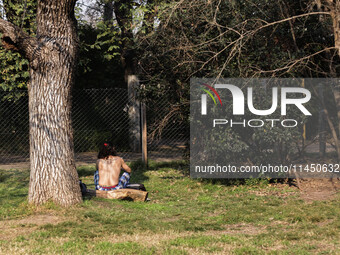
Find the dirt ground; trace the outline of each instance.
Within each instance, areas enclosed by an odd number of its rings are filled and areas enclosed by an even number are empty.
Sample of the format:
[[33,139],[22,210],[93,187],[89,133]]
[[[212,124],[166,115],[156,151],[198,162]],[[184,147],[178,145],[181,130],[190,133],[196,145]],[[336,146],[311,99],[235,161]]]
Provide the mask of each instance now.
[[[10,160],[6,159],[6,163],[0,161],[0,169],[5,170],[16,169],[23,170],[31,168],[29,164],[29,159],[23,159],[19,160],[17,157],[13,157],[12,163],[8,163],[12,161]],[[149,159],[159,162],[166,162],[176,160],[181,160],[182,156],[181,152],[168,153],[160,152],[152,151],[154,152],[149,152]],[[76,154],[75,158],[77,166],[94,165],[97,159],[97,152],[85,152]],[[128,152],[130,153],[119,153],[118,155],[122,157],[127,162],[136,161],[141,159],[142,157],[141,153],[134,153]]]
[[334,178],[332,179],[306,179],[300,180],[299,188],[301,193],[301,196],[304,200],[309,201],[316,201],[333,199],[336,195],[336,194],[340,192],[340,179],[338,178]]
[[[166,144],[158,144],[157,150],[148,151],[148,158],[155,161],[162,162],[170,161],[175,160],[181,160],[185,149],[185,144],[183,143],[174,144],[171,146],[166,145]],[[8,155],[5,153],[0,154],[0,169],[6,170],[13,169],[21,169],[19,170],[29,169],[29,155],[25,158],[17,156]],[[75,154],[76,166],[90,165],[95,164],[97,157],[97,152],[83,152]],[[124,152],[119,152],[118,155],[124,158],[124,160],[128,162],[142,159],[142,153]],[[319,149],[319,145],[316,143],[311,143],[306,146],[305,151],[309,153],[318,153]],[[326,149],[327,152],[331,152],[335,151],[333,147],[327,142]]]
[[[259,190],[250,191],[258,196],[262,196],[273,195],[283,198],[293,195],[300,194],[301,198],[307,202],[319,201],[330,200],[336,198],[337,194],[340,193],[340,178],[334,178],[332,179],[300,179],[298,184],[296,179],[289,183],[274,183],[269,185],[275,186],[279,190],[275,193],[264,190],[259,189]],[[296,192],[280,192],[285,189],[288,185],[294,188]]]

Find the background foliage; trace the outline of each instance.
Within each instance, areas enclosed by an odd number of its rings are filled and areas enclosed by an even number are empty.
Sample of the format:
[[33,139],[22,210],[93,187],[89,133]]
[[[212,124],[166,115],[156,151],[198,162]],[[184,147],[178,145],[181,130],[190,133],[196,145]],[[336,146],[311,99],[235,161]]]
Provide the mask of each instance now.
[[[339,57],[334,45],[334,35],[332,29],[332,21],[329,15],[317,14],[307,15],[312,12],[325,11],[312,0],[283,0],[275,1],[259,0],[221,1],[217,0],[173,1],[152,0],[144,1],[112,1],[103,0],[99,1],[79,2],[76,9],[78,24],[80,54],[75,88],[126,88],[126,74],[130,71],[139,76],[140,81],[139,96],[151,104],[153,100],[167,102],[169,114],[158,122],[160,126],[173,121],[180,121],[189,130],[189,101],[190,77],[307,77],[311,78],[336,77],[339,71]],[[28,76],[28,63],[19,54],[6,51],[0,47],[0,85],[3,90],[23,89],[27,88]],[[23,1],[9,0],[3,2],[6,12],[6,18],[24,29],[31,35],[36,31],[34,25],[36,2],[32,0]],[[251,140],[255,148],[267,147],[271,144],[285,142],[287,138],[301,139],[300,134],[293,134],[274,129],[267,129],[266,133],[255,133]],[[229,147],[233,156],[247,148],[254,148],[243,141],[239,141],[239,137],[249,138],[240,133],[229,133],[228,140]],[[333,90],[326,87],[324,93],[329,98],[328,111],[339,135],[339,124]],[[307,135],[310,140],[318,135],[309,127],[317,124],[318,118],[314,116],[307,125]],[[264,157],[272,157],[262,150]],[[155,128],[159,134],[163,130]],[[5,15],[2,7],[0,14]],[[282,159],[288,155],[281,155]]]

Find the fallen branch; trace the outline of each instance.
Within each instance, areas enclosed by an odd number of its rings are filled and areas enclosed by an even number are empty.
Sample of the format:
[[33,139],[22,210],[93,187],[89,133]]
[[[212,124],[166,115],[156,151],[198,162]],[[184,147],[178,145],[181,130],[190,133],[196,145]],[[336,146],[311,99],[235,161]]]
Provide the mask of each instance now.
[[148,192],[134,189],[118,189],[116,190],[109,191],[91,190],[87,190],[88,195],[104,198],[111,199],[116,199],[138,201],[142,202],[146,201],[146,200],[148,196]]

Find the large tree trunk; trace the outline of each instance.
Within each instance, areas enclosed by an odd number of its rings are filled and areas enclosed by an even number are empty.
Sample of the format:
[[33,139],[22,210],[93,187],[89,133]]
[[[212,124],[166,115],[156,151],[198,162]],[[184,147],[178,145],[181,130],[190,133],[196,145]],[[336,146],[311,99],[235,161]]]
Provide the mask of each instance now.
[[[141,152],[141,124],[140,109],[141,111],[140,103],[137,98],[137,91],[140,86],[137,67],[138,53],[136,50],[134,31],[135,27],[133,13],[136,2],[132,0],[125,1],[119,0],[117,1],[113,1],[113,8],[116,20],[121,31],[121,63],[124,70],[124,78],[127,85],[130,104],[129,105],[129,114],[130,126],[129,130],[130,138],[129,140],[131,149],[135,152]],[[145,2],[146,4],[146,10],[144,10],[144,16],[142,24],[142,31],[147,34],[153,30],[154,21],[156,10],[153,0],[149,0]],[[108,0],[105,0],[107,6],[111,6],[112,1]],[[104,20],[106,16],[104,11]]]
[[328,0],[325,2],[328,2],[328,8],[330,9],[330,13],[332,18],[333,23],[334,41],[335,47],[338,51],[338,55],[340,55],[340,1],[338,0],[334,1]]
[[133,152],[140,152],[141,150],[141,112],[140,103],[138,99],[137,100],[137,95],[136,91],[139,87],[139,80],[137,76],[138,75],[128,75],[127,80],[128,93],[129,101],[129,107],[128,111],[129,117],[130,123],[129,121],[130,138],[129,143],[130,141],[130,148],[131,148]]
[[[337,109],[337,114],[338,120],[337,118],[338,131],[339,137],[340,135],[340,84],[336,84],[336,87],[334,89],[334,93],[333,91],[334,95]],[[340,161],[340,158],[339,159]]]
[[31,171],[29,191],[29,201],[38,204],[43,203],[51,199],[59,204],[66,205],[74,204],[81,201],[79,182],[74,160],[72,127],[71,122],[71,89],[73,84],[77,51],[77,41],[76,25],[74,15],[74,7],[75,1],[59,1],[47,0],[39,2],[37,14],[37,38],[42,47],[39,56],[33,60],[33,65],[30,72],[31,76],[29,91],[30,131],[30,155]]
[[318,127],[319,141],[319,155],[322,157],[324,157],[326,153],[326,135],[325,118],[326,120],[325,112],[324,95],[324,91],[323,84],[320,84],[318,88],[319,99],[321,102],[321,104],[319,106]]
[[132,12],[134,4],[134,1],[130,0],[128,1],[114,1],[113,6],[116,20],[120,28],[121,32],[121,39],[122,43],[121,48],[121,63],[124,70],[124,79],[127,85],[129,100],[129,143],[130,147],[133,152],[141,152],[140,117],[140,104],[137,98],[137,91],[140,85],[136,69],[136,55],[134,42],[133,25],[133,17]]
[[[335,46],[336,47],[338,51],[338,55],[340,55],[340,1],[336,1],[334,9],[332,13],[331,14],[333,21],[334,36]],[[340,135],[340,89],[340,85],[338,84],[336,84],[336,88],[334,89],[334,93],[337,109],[338,125],[339,137]],[[340,148],[338,148],[339,154],[339,161],[340,159]]]
[[0,31],[4,32],[3,39],[4,45],[7,49],[18,50],[30,61],[29,105],[30,145],[30,165],[31,169],[28,200],[35,204],[41,204],[51,200],[61,205],[68,206],[82,201],[78,177],[74,161],[73,140],[71,121],[71,90],[74,79],[77,50],[77,43],[76,22],[74,16],[74,10],[75,0],[62,0],[58,1],[48,0],[40,0],[37,6],[37,38],[30,37],[23,32],[19,28],[4,20],[0,20]]
[[[332,19],[333,24],[334,46],[336,49],[339,56],[340,56],[340,0],[316,0],[317,5],[320,10],[322,5],[327,10],[329,11]],[[336,103],[337,110],[337,114],[336,125],[334,125],[326,109],[326,117],[329,124],[334,141],[338,156],[338,160],[340,160],[340,140],[338,139],[340,136],[340,93],[339,86],[337,83],[334,89],[333,87],[334,98]],[[337,78],[336,70],[331,62],[330,67],[330,74],[332,78]],[[333,61],[331,57],[329,61]],[[337,133],[338,130],[338,135]]]
[[104,3],[104,9],[103,18],[104,22],[111,24],[113,24],[113,2],[110,0],[105,0]]

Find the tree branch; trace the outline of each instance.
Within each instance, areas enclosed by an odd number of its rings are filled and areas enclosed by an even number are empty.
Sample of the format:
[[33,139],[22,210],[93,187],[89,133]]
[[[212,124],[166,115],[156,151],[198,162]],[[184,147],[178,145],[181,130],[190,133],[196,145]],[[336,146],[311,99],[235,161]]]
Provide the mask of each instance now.
[[34,52],[38,45],[38,44],[37,40],[33,37],[30,36],[21,29],[20,27],[16,26],[9,22],[2,19],[0,19],[0,33],[2,33],[2,43],[4,48],[8,50],[17,51],[19,52],[26,58],[30,61],[34,60],[33,59]]

